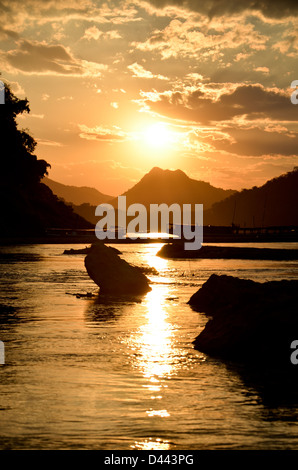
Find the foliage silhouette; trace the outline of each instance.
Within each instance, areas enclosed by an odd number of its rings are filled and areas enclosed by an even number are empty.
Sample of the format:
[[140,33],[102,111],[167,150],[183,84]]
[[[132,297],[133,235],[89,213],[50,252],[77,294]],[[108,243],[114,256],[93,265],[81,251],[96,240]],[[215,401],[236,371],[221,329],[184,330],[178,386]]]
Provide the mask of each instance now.
[[77,214],[74,213],[72,208],[59,199],[48,187],[40,182],[43,177],[48,174],[50,164],[44,160],[38,159],[34,153],[37,143],[27,130],[18,129],[17,116],[30,112],[28,99],[19,99],[14,95],[9,86],[5,85],[5,104],[0,105],[0,137],[1,141],[0,180],[0,198],[1,202],[0,227],[0,237],[24,236],[41,235],[49,228],[92,228],[93,226]]
[[1,184],[29,186],[36,183],[40,182],[41,178],[48,173],[48,169],[51,165],[44,160],[39,160],[33,153],[37,144],[33,137],[25,130],[19,130],[17,124],[16,120],[19,115],[30,112],[29,103],[27,99],[18,99],[12,92],[9,86],[5,85],[5,104],[0,107],[0,129],[2,153],[0,179]]
[[298,210],[296,202],[297,197],[298,177],[298,168],[294,166],[293,170],[270,180],[260,187],[255,186],[251,189],[245,189],[230,196],[222,201],[215,203],[210,210],[207,210],[204,215],[204,224],[228,226],[233,223],[242,227],[291,226],[298,226]]

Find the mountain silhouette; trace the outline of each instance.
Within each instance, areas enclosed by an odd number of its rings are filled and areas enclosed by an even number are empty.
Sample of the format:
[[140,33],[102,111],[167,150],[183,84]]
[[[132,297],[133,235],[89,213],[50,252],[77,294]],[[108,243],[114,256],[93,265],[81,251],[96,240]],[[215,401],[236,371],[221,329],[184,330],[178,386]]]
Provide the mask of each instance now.
[[54,194],[55,194],[66,202],[75,205],[87,204],[94,205],[105,203],[111,200],[112,196],[107,195],[100,192],[94,188],[85,186],[81,187],[69,185],[62,184],[55,181],[47,177],[45,177],[42,182],[50,188]]
[[243,227],[289,226],[293,225],[298,226],[297,187],[298,189],[298,166],[292,171],[270,180],[261,186],[243,190],[234,194],[222,201],[215,203],[212,208],[206,211],[204,215],[204,224],[227,226],[234,224]]
[[60,229],[92,229],[94,226],[79,215],[75,213],[72,207],[67,205],[61,200],[45,185],[40,183],[31,186],[29,191],[21,187],[4,187],[0,186],[0,197],[7,201],[3,207],[0,221],[1,237],[26,237],[37,236],[45,234],[46,230],[51,228]]
[[[143,178],[131,188],[121,195],[126,197],[126,207],[134,203],[143,204],[148,210],[151,204],[160,204],[164,203],[170,206],[172,204],[192,204],[192,209],[194,209],[194,204],[203,204],[205,209],[211,207],[213,203],[221,200],[236,192],[233,190],[226,190],[214,187],[208,183],[191,179],[182,170],[163,170],[155,166],[149,173],[145,174]],[[95,210],[96,206],[92,206],[89,204],[83,204],[79,206],[73,206],[75,212],[94,224],[98,222],[99,218],[95,216]],[[118,205],[118,198],[114,198],[106,202],[112,205],[117,209]]]
[[[233,190],[226,190],[217,188],[206,182],[189,178],[182,170],[165,170],[155,167],[140,180],[140,181],[122,195],[126,197],[127,206],[134,203],[139,203],[147,207],[151,204],[160,204],[164,203],[169,205],[176,203],[180,205],[185,204],[203,204],[205,210],[211,207],[214,203],[222,200],[236,192]],[[111,203],[117,206],[117,200],[115,199]]]

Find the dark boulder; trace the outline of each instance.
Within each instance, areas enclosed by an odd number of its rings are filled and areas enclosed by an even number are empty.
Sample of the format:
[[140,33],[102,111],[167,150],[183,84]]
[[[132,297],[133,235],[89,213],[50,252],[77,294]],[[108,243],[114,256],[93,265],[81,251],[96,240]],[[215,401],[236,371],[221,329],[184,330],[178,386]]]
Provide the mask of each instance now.
[[90,277],[100,288],[100,293],[112,295],[142,295],[150,291],[149,281],[145,275],[138,269],[132,266],[124,260],[119,257],[117,253],[112,247],[108,247],[102,243],[99,242],[92,245],[91,249],[85,259],[85,265],[87,272]]
[[[64,250],[63,254],[71,254],[69,255],[76,254],[88,254],[91,250],[91,245],[90,247],[86,247],[82,249],[72,249],[74,248]],[[122,254],[120,250],[119,250],[114,247],[109,247],[117,254]]]
[[63,253],[64,254],[70,255],[77,254],[88,254],[90,252],[91,248],[92,247],[85,247],[87,248],[79,249],[72,249],[74,248],[69,249],[65,249]]
[[286,365],[290,365],[291,347],[292,341],[298,339],[298,281],[292,280],[273,281],[261,283],[224,275],[220,276],[213,274],[191,298],[188,302],[194,310],[205,313],[209,318],[205,327],[194,341],[195,348],[205,353],[223,358],[244,361],[255,361],[270,364],[274,361]]

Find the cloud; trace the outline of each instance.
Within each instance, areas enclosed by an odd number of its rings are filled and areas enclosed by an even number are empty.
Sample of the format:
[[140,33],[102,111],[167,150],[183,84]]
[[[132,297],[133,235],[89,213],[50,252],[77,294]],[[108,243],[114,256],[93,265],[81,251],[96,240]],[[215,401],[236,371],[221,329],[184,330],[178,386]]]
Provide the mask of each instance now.
[[143,94],[143,98],[138,102],[146,109],[164,116],[176,119],[207,124],[211,122],[219,122],[228,121],[241,117],[247,120],[253,120],[269,118],[274,121],[297,121],[297,111],[290,101],[290,97],[283,90],[275,89],[267,89],[260,84],[248,85],[234,84],[234,89],[225,89],[225,87],[212,96],[211,89],[208,90],[206,86],[202,85],[194,89],[193,87],[178,91],[168,91],[160,93]]
[[150,79],[156,78],[160,80],[168,80],[168,78],[164,76],[159,74],[155,75],[151,72],[147,70],[142,66],[137,63],[136,63],[129,65],[127,68],[132,71],[133,75],[133,77],[141,78]]
[[54,141],[45,139],[36,139],[38,145],[50,146],[51,147],[63,147],[63,144],[59,142]]
[[268,74],[270,71],[268,67],[264,66],[260,66],[255,68],[254,67],[254,71],[259,72],[266,74]]
[[84,35],[82,39],[86,39],[90,41],[91,39],[98,40],[101,35],[104,34],[95,26],[93,26],[87,29],[86,28]]
[[175,120],[189,129],[185,135],[184,147],[198,155],[211,158],[218,152],[224,152],[225,158],[236,157],[249,158],[279,155],[293,158],[297,156],[298,142],[298,132],[289,130],[297,120],[297,111],[286,92],[277,88],[266,88],[259,84],[250,85],[201,83],[195,87],[191,86],[178,90],[167,91],[160,93],[156,91],[142,93],[143,100],[140,100],[141,104],[146,107],[147,111]]
[[224,151],[234,155],[256,157],[262,157],[265,155],[271,155],[298,156],[298,132],[290,132],[285,128],[281,126],[264,127],[266,128],[254,126],[243,128],[234,126],[230,127],[225,126],[224,131],[218,131],[216,128],[207,130],[201,129],[192,131],[189,136],[190,145],[200,145],[209,143],[210,147],[204,151]]
[[94,0],[66,0],[62,2],[58,0],[26,0],[26,2],[19,0],[3,0],[0,2],[1,24],[12,25],[20,31],[24,31],[28,27],[52,24],[58,24],[65,25],[69,22],[90,22],[98,24],[104,24],[123,25],[142,20],[138,15],[138,10],[134,2],[128,2],[125,0],[109,0],[106,2]]
[[233,138],[235,142],[229,145],[222,143],[216,146],[216,148],[229,151],[238,155],[245,155],[249,152],[249,156],[278,155],[293,156],[298,154],[298,133],[281,132],[262,129],[255,127],[248,129],[236,129],[238,128],[225,129]]
[[28,120],[26,119],[33,119],[31,118],[40,119],[44,119],[45,115],[43,114],[37,114],[31,113],[25,116],[26,115],[20,115],[19,118],[20,120],[24,119]]
[[147,52],[155,52],[160,54],[162,59],[177,58],[200,58],[200,63],[210,58],[214,61],[222,57],[222,49],[230,50],[244,46],[256,51],[264,50],[269,37],[257,31],[252,23],[246,23],[235,19],[214,24],[206,23],[202,19],[198,20],[188,18],[184,20],[175,18],[171,20],[167,26],[161,30],[155,29],[146,40],[142,42],[134,41],[132,44],[136,49]]
[[284,54],[290,57],[297,57],[298,55],[298,34],[297,27],[295,31],[289,30],[285,31],[283,35],[283,39],[282,40],[275,43],[272,47],[274,50],[278,50],[281,54]]
[[16,49],[1,53],[1,56],[4,61],[4,68],[10,72],[21,72],[29,74],[66,75],[64,76],[100,76],[102,71],[106,69],[105,65],[74,58],[68,49],[62,45],[51,45],[40,42],[35,42],[27,40],[20,40]]
[[296,0],[286,0],[282,2],[278,0],[209,0],[203,1],[193,0],[145,0],[149,3],[158,8],[163,8],[170,5],[186,8],[200,13],[206,15],[210,18],[220,16],[238,14],[245,11],[255,11],[260,13],[269,18],[291,17],[298,13],[298,5]]
[[128,140],[129,135],[116,126],[111,126],[110,128],[102,126],[97,126],[90,128],[83,124],[79,124],[78,126],[81,131],[79,135],[82,139],[91,140],[110,142],[122,142]]
[[25,93],[26,95],[24,88],[20,85],[21,84],[15,81],[11,81],[6,79],[4,81],[9,84],[10,87],[14,93],[18,96],[25,96]]
[[14,39],[14,40],[19,38],[19,34],[14,31],[13,31],[9,29],[3,28],[1,25],[0,28],[0,39]]
[[104,32],[100,30],[95,26],[89,27],[91,28],[86,29],[84,35],[82,39],[85,39],[89,41],[93,39],[93,40],[97,40],[100,38],[102,38],[106,40],[119,39],[122,37],[117,30],[112,30]]

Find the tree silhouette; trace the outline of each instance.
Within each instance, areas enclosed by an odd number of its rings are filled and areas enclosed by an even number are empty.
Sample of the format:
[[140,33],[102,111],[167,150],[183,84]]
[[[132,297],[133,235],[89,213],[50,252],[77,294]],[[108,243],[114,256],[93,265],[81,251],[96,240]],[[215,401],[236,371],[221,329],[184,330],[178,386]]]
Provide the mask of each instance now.
[[33,137],[24,129],[19,130],[16,120],[18,115],[30,112],[29,103],[27,99],[18,99],[12,92],[9,86],[5,84],[5,104],[0,106],[0,139],[1,144],[0,177],[0,184],[4,185],[29,187],[39,182],[43,176],[47,174],[47,170],[51,165],[44,160],[39,160],[33,153],[37,144]]
[[25,129],[18,129],[17,116],[30,112],[29,104],[27,99],[19,99],[12,92],[9,86],[5,85],[5,103],[0,105],[0,199],[1,203],[0,220],[0,239],[10,239],[14,237],[27,237],[44,235],[49,228],[94,228],[91,224],[75,213],[72,208],[63,203],[41,180],[45,176],[50,165],[44,160],[38,159],[34,153],[37,142]]

